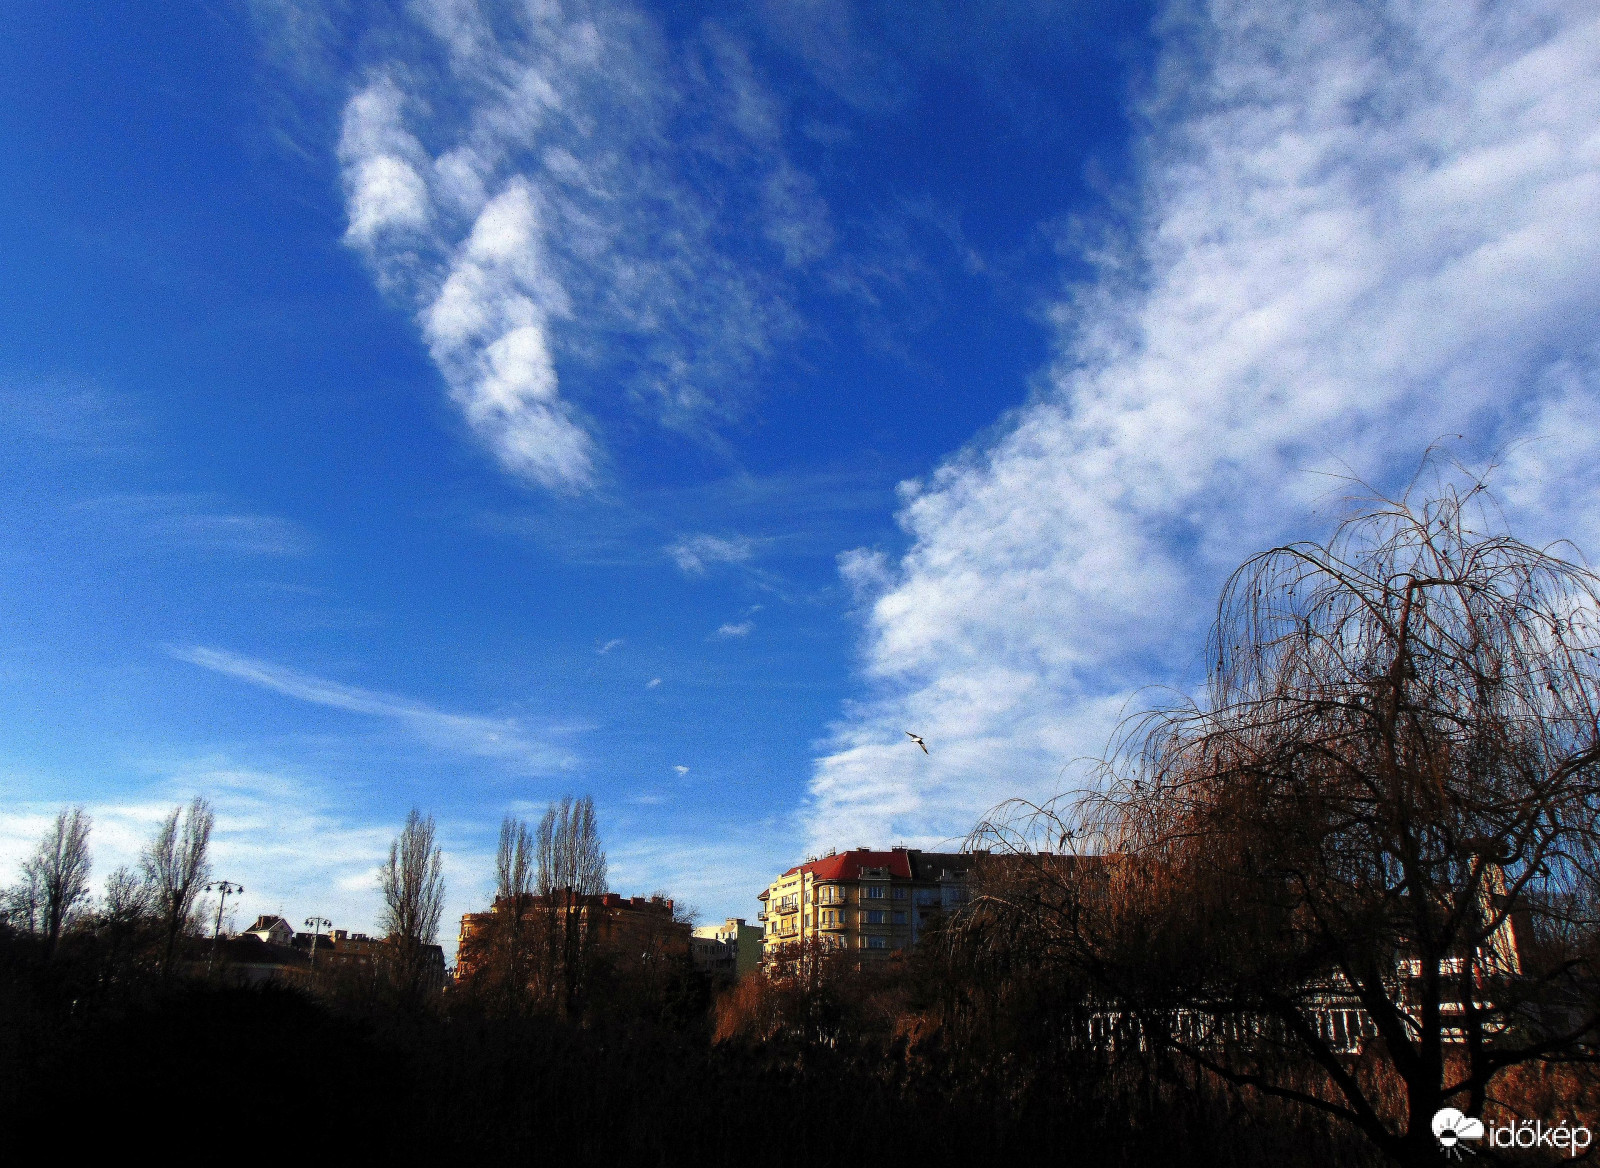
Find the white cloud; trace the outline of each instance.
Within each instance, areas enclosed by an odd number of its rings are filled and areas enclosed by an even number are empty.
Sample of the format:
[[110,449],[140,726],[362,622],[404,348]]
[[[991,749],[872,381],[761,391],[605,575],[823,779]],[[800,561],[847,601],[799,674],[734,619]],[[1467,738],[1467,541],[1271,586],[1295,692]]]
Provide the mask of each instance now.
[[344,171],[349,222],[347,238],[355,245],[370,248],[386,233],[418,232],[426,228],[433,215],[427,186],[419,171],[426,166],[427,156],[416,137],[405,129],[403,115],[404,96],[391,78],[381,75],[351,99],[344,112],[339,154]]
[[[1278,5],[1262,2],[1216,6],[1210,24],[1170,47],[1147,136],[1140,211],[1127,247],[1102,255],[1099,278],[1055,307],[1062,348],[1046,391],[905,494],[899,518],[912,544],[897,564],[867,551],[843,557],[841,570],[868,602],[864,650],[869,692],[849,708],[812,780],[808,831],[818,845],[865,837],[930,841],[963,834],[983,810],[1006,796],[1054,791],[1069,760],[1096,752],[1140,685],[1195,678],[1201,637],[1222,576],[1250,552],[1317,530],[1332,482],[1316,472],[1346,467],[1381,485],[1411,472],[1426,444],[1443,434],[1465,434],[1460,452],[1475,458],[1527,434],[1556,437],[1514,447],[1504,482],[1516,519],[1537,529],[1567,521],[1591,532],[1600,483],[1592,454],[1600,424],[1594,344],[1600,275],[1600,19],[1587,3],[1467,6],[1441,0],[1385,9],[1337,4]],[[903,747],[905,725],[940,745],[933,758]]]
[[718,628],[717,635],[722,638],[741,638],[749,635],[753,630],[755,626],[753,621],[748,620],[738,623],[725,623]]
[[457,249],[438,295],[423,312],[423,330],[433,356],[470,425],[486,439],[508,469],[550,488],[588,485],[593,475],[592,441],[557,392],[557,377],[548,340],[548,318],[570,311],[565,292],[549,272],[542,253],[543,220],[534,194],[524,181],[515,178],[479,212],[467,240]]
[[346,241],[366,255],[384,289],[417,304],[424,338],[466,420],[508,471],[548,488],[573,491],[594,484],[602,461],[591,413],[579,410],[557,367],[590,367],[621,401],[648,402],[668,426],[696,432],[737,415],[772,337],[794,329],[788,294],[771,263],[734,258],[757,238],[792,267],[812,262],[832,247],[828,213],[814,183],[783,151],[783,118],[735,41],[711,26],[676,43],[652,19],[625,3],[600,3],[569,12],[553,4],[510,11],[492,0],[418,0],[407,12],[425,31],[390,29],[393,54],[346,103],[339,149],[349,223]]
[[570,754],[552,744],[530,737],[515,719],[452,713],[415,700],[333,682],[278,665],[226,651],[199,646],[168,649],[173,657],[300,701],[398,722],[416,737],[441,748],[476,756],[502,759],[535,772],[553,772],[571,765]]
[[720,564],[735,564],[748,562],[754,554],[755,544],[751,539],[737,536],[729,538],[700,534],[682,538],[666,549],[680,570],[686,574],[698,576],[706,574],[710,567]]
[[596,653],[600,655],[604,655],[621,646],[626,642],[621,638],[613,638],[597,648]]
[[645,688],[652,689],[659,687],[662,683],[662,678],[656,677],[647,682]]
[[673,767],[674,771],[681,776],[689,773],[690,767],[680,764]]

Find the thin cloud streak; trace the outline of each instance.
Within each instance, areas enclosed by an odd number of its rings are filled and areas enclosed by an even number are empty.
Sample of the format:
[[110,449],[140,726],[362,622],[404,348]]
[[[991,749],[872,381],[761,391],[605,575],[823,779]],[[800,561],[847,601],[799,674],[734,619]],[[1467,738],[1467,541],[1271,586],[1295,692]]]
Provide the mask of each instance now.
[[224,509],[216,499],[204,495],[148,493],[109,495],[83,500],[70,506],[74,514],[139,537],[141,544],[243,555],[290,558],[307,555],[313,546],[310,536],[297,524],[278,516],[235,512]]
[[539,773],[552,773],[572,766],[571,753],[529,737],[516,720],[452,713],[415,700],[338,683],[267,662],[218,649],[196,646],[168,648],[172,657],[297,700],[329,708],[392,720],[431,745],[480,757],[501,759]]

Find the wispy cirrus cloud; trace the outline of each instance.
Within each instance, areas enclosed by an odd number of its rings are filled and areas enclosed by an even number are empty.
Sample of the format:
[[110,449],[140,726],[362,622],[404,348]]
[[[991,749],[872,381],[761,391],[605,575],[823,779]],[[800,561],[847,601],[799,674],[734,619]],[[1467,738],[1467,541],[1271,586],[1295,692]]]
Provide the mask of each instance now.
[[[391,33],[392,52],[371,66],[344,107],[339,148],[349,222],[346,241],[367,256],[383,288],[416,306],[422,334],[466,421],[511,473],[549,488],[571,492],[594,484],[603,459],[592,411],[630,400],[648,404],[666,426],[698,432],[740,414],[749,372],[765,357],[773,338],[796,327],[783,271],[820,259],[833,245],[828,208],[812,179],[788,156],[783,108],[760,79],[739,39],[711,23],[675,40],[652,17],[624,2],[527,6],[483,0],[421,0]],[[615,400],[589,395],[583,409],[557,370],[561,363],[604,371],[596,381],[625,390]]]
[[746,563],[753,557],[756,547],[755,541],[742,536],[722,537],[705,534],[682,537],[665,550],[680,570],[690,576],[703,576],[714,566]]
[[[858,836],[930,840],[962,835],[986,808],[1008,795],[1051,792],[1069,759],[1101,752],[1114,722],[1141,685],[1194,680],[1201,636],[1222,577],[1248,553],[1316,530],[1332,484],[1322,471],[1352,471],[1381,486],[1403,480],[1435,437],[1461,433],[1458,454],[1481,458],[1518,440],[1500,483],[1524,529],[1593,538],[1600,491],[1600,394],[1595,327],[1600,301],[1600,21],[1591,5],[1558,1],[1534,5],[1225,3],[1171,26],[1160,90],[1151,93],[1138,212],[1122,243],[1100,248],[1098,277],[1054,306],[1061,353],[1044,392],[922,482],[906,484],[899,519],[911,543],[902,557],[853,552],[840,565],[865,602],[865,694],[848,708],[812,778],[808,832],[820,844]],[[930,757],[904,744],[907,725],[929,739]]]
[[170,647],[167,652],[175,658],[305,703],[395,721],[416,737],[438,747],[480,757],[499,759],[537,773],[555,772],[572,765],[571,753],[550,742],[533,736],[515,719],[455,713],[409,698],[342,684],[247,656],[203,646]]
[[311,536],[298,524],[279,516],[233,510],[214,497],[195,494],[147,493],[98,496],[70,505],[70,512],[79,518],[111,526],[128,537],[135,537],[144,548],[181,549],[271,557],[293,557],[307,554],[312,548]]
[[725,623],[718,628],[717,636],[725,639],[746,637],[755,629],[754,621],[746,620],[736,623]]

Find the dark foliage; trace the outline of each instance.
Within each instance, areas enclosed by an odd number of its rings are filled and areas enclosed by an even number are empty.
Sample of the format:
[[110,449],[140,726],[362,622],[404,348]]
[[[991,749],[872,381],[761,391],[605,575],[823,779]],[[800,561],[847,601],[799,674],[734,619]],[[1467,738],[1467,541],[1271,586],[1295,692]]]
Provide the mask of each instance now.
[[927,960],[827,980],[825,1015],[836,1023],[810,1032],[795,1026],[765,1042],[735,1036],[713,1043],[708,986],[689,970],[579,1026],[549,1014],[506,1018],[460,998],[433,1012],[398,1011],[277,988],[245,989],[198,981],[164,981],[157,970],[126,966],[110,991],[85,992],[105,980],[92,946],[67,947],[51,961],[33,938],[0,937],[0,1119],[8,1128],[71,1133],[75,1144],[122,1143],[162,1128],[179,1148],[231,1147],[234,1160],[266,1159],[251,1133],[312,1131],[354,1159],[525,1164],[808,1164],[839,1161],[931,1165],[1023,1156],[1106,1165],[1312,1164],[1357,1162],[1315,1119],[1253,1106],[1152,1063],[1068,1055],[1046,1036],[1018,1042],[1040,1019],[1033,989],[989,993],[973,982],[954,992]]

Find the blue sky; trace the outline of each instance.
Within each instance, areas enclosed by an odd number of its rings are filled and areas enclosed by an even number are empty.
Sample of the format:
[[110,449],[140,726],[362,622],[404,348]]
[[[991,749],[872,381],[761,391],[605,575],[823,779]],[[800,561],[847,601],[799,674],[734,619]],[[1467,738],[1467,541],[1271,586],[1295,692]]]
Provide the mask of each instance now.
[[1600,30],[1585,4],[919,5],[772,0],[695,5],[235,0],[90,12],[17,11],[0,54],[0,808],[0,862],[13,865],[56,805],[90,806],[100,871],[131,859],[160,811],[198,791],[219,807],[218,870],[248,887],[240,909],[372,923],[375,865],[409,806],[439,818],[454,913],[483,900],[497,822],[567,792],[594,793],[620,891],[668,890],[712,917],[751,914],[768,875],[824,846],[950,841],[1002,797],[1049,794],[1150,686],[1192,684],[1209,604],[1229,566],[1273,542],[1326,530],[1350,473],[1392,487],[1436,438],[1495,474],[1508,514],[1523,532],[1593,549],[1600,246]]

